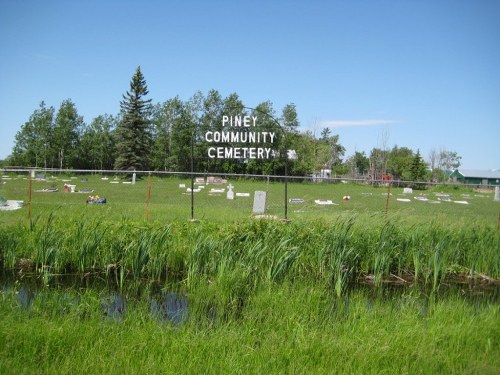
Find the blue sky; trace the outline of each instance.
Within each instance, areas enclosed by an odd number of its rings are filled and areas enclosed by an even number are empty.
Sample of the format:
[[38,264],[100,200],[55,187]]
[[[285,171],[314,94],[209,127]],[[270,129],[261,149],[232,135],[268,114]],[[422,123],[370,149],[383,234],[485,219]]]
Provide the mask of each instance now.
[[156,103],[178,96],[185,101],[197,91],[204,93],[216,88],[224,97],[236,91],[246,106],[252,107],[269,99],[278,113],[288,103],[296,104],[302,131],[311,130],[318,136],[323,128],[330,127],[347,150],[346,157],[358,150],[368,152],[374,147],[408,146],[427,158],[431,150],[444,148],[462,155],[462,168],[500,169],[500,0],[336,1],[260,1],[68,1],[28,1],[0,0],[0,160],[12,152],[15,135],[42,101],[58,109],[63,100],[71,99],[87,123],[100,114],[118,114],[121,96],[128,90],[130,80],[139,64],[147,82],[151,98]]

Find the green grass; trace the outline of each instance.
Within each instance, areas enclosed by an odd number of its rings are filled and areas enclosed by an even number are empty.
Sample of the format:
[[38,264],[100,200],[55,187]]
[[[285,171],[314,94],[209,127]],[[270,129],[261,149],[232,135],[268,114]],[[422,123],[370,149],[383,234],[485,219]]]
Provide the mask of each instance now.
[[147,304],[139,302],[130,305],[121,320],[103,318],[100,306],[101,296],[86,291],[74,299],[61,291],[56,297],[41,296],[29,309],[19,309],[8,293],[2,293],[0,303],[0,370],[1,374],[66,373],[94,374],[99,373],[197,374],[201,373],[219,374],[346,373],[378,374],[383,373],[456,374],[461,373],[496,374],[500,369],[500,313],[498,304],[469,300],[454,294],[434,300],[410,289],[400,294],[378,297],[366,291],[355,291],[341,301],[320,288],[310,285],[284,283],[280,286],[256,290],[237,318],[214,322],[204,309],[195,307],[206,303],[201,294],[191,296],[190,314],[187,323],[177,326],[160,321],[149,313]]
[[[1,374],[62,373],[307,373],[410,373],[434,374],[465,373],[492,374],[500,372],[500,322],[498,297],[500,273],[500,232],[497,228],[499,203],[493,201],[493,194],[446,186],[423,191],[430,200],[437,200],[436,192],[448,192],[453,200],[467,200],[470,204],[417,202],[411,195],[411,203],[397,201],[403,188],[391,188],[388,214],[385,214],[387,188],[348,184],[288,183],[288,197],[304,199],[303,203],[289,203],[288,221],[252,219],[253,191],[268,190],[268,214],[284,218],[284,183],[253,180],[234,180],[235,191],[252,193],[250,197],[237,197],[232,201],[208,194],[211,185],[195,195],[195,222],[191,222],[191,198],[178,184],[191,184],[187,179],[153,177],[148,221],[146,214],[147,179],[139,180],[136,185],[112,184],[99,176],[71,179],[78,189],[91,188],[109,201],[106,205],[85,205],[86,194],[62,192],[63,181],[33,181],[31,220],[27,221],[27,207],[16,211],[0,211],[0,268],[18,278],[14,286],[0,289],[0,370]],[[188,299],[188,321],[176,326],[155,317],[143,297],[156,288],[180,291]],[[87,283],[90,275],[130,298],[125,313],[119,320],[102,314],[109,294]],[[27,201],[28,180],[16,177],[1,186],[0,197]],[[39,285],[30,308],[20,306],[19,291],[24,282],[33,279]],[[82,282],[67,290],[58,284],[58,274],[75,275]],[[404,282],[400,293],[389,293],[388,285]],[[330,199],[338,205],[324,206],[314,204],[315,199]],[[34,192],[49,187],[59,187],[58,193]],[[368,290],[359,284],[372,284]],[[343,203],[344,194],[352,198]]]
[[[140,221],[147,219],[147,177],[137,181],[136,185],[112,184],[113,177],[103,181],[100,175],[72,177],[56,176],[45,181],[32,181],[31,218],[46,217],[52,213],[64,218],[89,217],[116,222],[125,219]],[[449,225],[467,226],[472,223],[496,227],[500,210],[500,203],[493,201],[493,192],[478,193],[466,188],[459,188],[443,185],[407,196],[402,196],[403,188],[391,188],[388,215],[404,222],[414,223],[434,221]],[[288,219],[308,222],[319,218],[334,219],[340,215],[355,214],[370,220],[371,215],[385,214],[387,188],[352,184],[307,183],[290,181],[288,185],[288,198],[304,199],[304,203],[288,203]],[[210,189],[226,186],[209,185],[194,195],[194,217],[202,221],[235,222],[252,216],[253,194],[256,190],[268,191],[267,213],[283,219],[285,214],[285,183],[264,179],[259,180],[230,179],[236,193],[250,193],[249,197],[237,197],[233,200],[227,200],[225,194],[210,194]],[[191,179],[170,177],[152,177],[149,207],[149,220],[155,222],[185,221],[191,219],[191,195],[186,193],[186,188],[179,188],[179,184],[191,185]],[[10,199],[27,201],[29,184],[26,177],[14,177],[0,186],[0,196]],[[107,205],[85,205],[86,194],[62,192],[65,182],[77,185],[77,190],[93,188],[95,194],[107,198]],[[0,212],[0,223],[26,222],[27,207],[16,211]],[[451,195],[451,201],[469,201],[469,206],[451,202],[433,203],[416,201],[413,197],[423,193],[431,201],[438,201],[440,191]],[[314,200],[332,200],[336,205],[317,205]],[[50,186],[60,189],[55,193],[38,192]],[[398,201],[402,197],[412,199],[410,203]],[[352,197],[347,203],[341,199],[346,195]]]

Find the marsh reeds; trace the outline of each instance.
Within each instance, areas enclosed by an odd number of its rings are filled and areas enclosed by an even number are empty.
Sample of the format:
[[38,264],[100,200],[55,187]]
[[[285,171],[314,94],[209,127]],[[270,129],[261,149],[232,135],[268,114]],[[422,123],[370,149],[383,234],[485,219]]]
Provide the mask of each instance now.
[[29,238],[28,243],[32,252],[37,273],[46,273],[59,272],[59,266],[61,263],[61,258],[60,260],[62,238],[60,230],[59,232],[54,223],[54,216],[50,215],[47,221],[46,225],[41,225],[35,226],[31,232],[32,234]]
[[372,224],[358,223],[357,217],[341,217],[333,222],[315,221],[308,224],[250,220],[236,224],[196,223],[172,223],[161,225],[157,223],[103,222],[99,219],[93,219],[59,222],[55,215],[51,215],[45,220],[34,221],[28,229],[22,226],[4,226],[0,228],[0,257],[3,270],[15,270],[21,264],[31,265],[37,274],[76,273],[103,273],[115,277],[122,286],[128,278],[180,283],[191,289],[211,283],[224,284],[240,275],[243,283],[252,291],[263,285],[279,284],[288,280],[303,280],[328,285],[339,298],[358,280],[365,278],[378,287],[392,280],[421,283],[436,288],[449,277],[463,277],[467,279],[498,280],[500,276],[500,234],[492,228],[469,227],[450,228],[434,223],[407,226],[393,221],[381,221],[374,217]]
[[73,231],[68,231],[66,241],[68,245],[68,251],[73,252],[69,256],[75,256],[78,270],[80,273],[84,273],[90,270],[95,270],[98,266],[99,253],[101,249],[101,244],[107,230],[107,226],[99,221],[91,221],[81,220],[83,221],[76,222]]

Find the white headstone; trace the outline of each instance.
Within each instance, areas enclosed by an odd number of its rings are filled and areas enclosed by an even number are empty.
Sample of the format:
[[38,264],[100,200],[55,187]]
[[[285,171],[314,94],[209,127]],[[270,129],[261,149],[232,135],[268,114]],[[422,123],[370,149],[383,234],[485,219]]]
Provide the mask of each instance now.
[[233,189],[233,185],[229,184],[228,186],[227,197],[228,200],[233,200],[234,198],[234,193],[232,189]]
[[403,194],[413,194],[413,192],[412,188],[406,187],[405,189],[404,187]]
[[256,214],[263,214],[265,213],[266,205],[266,192],[264,191],[255,191],[254,198],[253,209],[253,213]]
[[136,180],[136,173],[134,172],[132,176],[132,184],[135,184]]
[[496,186],[495,189],[495,194],[494,201],[500,201],[500,186]]

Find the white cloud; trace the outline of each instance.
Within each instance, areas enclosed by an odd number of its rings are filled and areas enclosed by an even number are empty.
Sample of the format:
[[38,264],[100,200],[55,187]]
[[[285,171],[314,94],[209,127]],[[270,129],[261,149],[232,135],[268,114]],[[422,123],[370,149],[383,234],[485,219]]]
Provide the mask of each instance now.
[[321,121],[320,124],[321,127],[335,128],[342,127],[359,127],[374,126],[389,125],[398,123],[398,121],[381,119],[362,119],[360,120],[331,120]]

